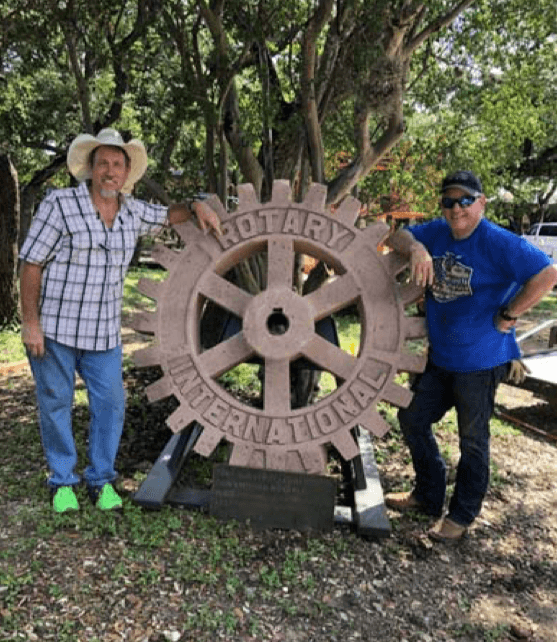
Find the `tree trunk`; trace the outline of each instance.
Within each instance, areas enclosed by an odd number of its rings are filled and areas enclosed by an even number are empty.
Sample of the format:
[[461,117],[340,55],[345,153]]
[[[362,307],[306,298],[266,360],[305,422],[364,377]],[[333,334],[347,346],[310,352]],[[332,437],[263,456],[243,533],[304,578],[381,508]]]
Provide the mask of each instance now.
[[26,237],[31,224],[35,208],[35,205],[40,186],[27,186],[21,190],[19,226],[19,232],[18,245],[20,249]]
[[8,156],[0,154],[0,328],[15,321],[18,315],[17,272],[19,213],[19,195],[17,174]]

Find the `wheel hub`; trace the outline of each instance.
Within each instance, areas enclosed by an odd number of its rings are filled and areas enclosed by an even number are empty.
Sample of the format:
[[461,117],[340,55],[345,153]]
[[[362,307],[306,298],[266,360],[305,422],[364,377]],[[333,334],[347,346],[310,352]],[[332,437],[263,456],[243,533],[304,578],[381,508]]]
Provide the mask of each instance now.
[[309,306],[303,297],[286,288],[276,288],[271,290],[266,290],[255,296],[247,308],[243,320],[243,332],[246,343],[250,346],[257,355],[266,359],[294,359],[300,355],[315,333],[315,323]]

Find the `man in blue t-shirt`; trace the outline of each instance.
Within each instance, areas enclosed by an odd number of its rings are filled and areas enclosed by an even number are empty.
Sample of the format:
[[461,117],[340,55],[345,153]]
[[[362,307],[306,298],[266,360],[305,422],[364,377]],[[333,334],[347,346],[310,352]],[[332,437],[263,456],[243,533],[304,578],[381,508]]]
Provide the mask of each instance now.
[[425,224],[396,231],[386,244],[410,258],[412,279],[427,287],[425,305],[429,344],[429,358],[425,371],[413,383],[414,398],[408,408],[398,411],[402,431],[411,453],[416,476],[415,488],[411,492],[386,494],[386,505],[398,511],[418,510],[437,517],[442,515],[446,490],[446,467],[432,430],[432,425],[440,420],[449,409],[455,407],[458,420],[460,454],[455,487],[446,515],[427,532],[433,539],[448,541],[460,539],[479,513],[489,482],[489,423],[493,410],[497,385],[508,375],[511,362],[521,357],[514,330],[517,319],[539,301],[557,282],[557,271],[544,253],[520,237],[488,221],[483,217],[486,201],[479,179],[471,171],[458,171],[442,180],[441,205],[443,217]]

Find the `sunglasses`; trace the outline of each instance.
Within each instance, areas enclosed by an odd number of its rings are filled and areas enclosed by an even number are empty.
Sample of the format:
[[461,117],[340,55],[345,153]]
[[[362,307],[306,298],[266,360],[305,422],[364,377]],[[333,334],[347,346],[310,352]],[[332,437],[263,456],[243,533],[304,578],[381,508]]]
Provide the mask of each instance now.
[[453,198],[445,196],[441,198],[441,203],[444,208],[448,209],[452,209],[457,202],[462,209],[471,205],[475,202],[477,197],[469,195],[466,195],[459,198]]

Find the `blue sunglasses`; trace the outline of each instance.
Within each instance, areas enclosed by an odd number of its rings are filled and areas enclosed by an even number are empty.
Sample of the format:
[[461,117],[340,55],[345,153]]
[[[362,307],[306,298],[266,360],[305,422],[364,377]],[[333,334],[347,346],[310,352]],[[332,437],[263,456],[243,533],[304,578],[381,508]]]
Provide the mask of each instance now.
[[473,204],[477,197],[469,195],[466,195],[459,198],[453,198],[445,196],[441,198],[441,203],[444,208],[448,209],[452,209],[457,202],[461,208],[467,207]]

